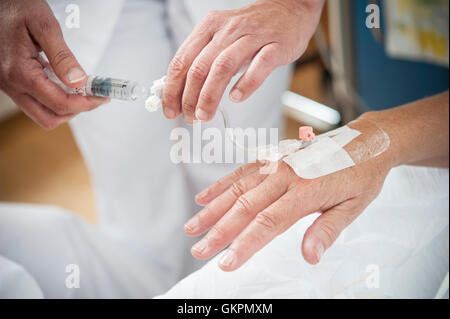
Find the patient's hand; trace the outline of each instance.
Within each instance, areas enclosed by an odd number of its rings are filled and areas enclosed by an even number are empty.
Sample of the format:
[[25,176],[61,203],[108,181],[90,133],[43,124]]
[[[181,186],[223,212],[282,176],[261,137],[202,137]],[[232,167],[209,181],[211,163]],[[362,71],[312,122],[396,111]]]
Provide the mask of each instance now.
[[370,112],[363,115],[358,128],[366,137],[366,143],[376,143],[368,146],[378,146],[380,141],[369,128],[374,125],[390,138],[389,148],[385,152],[354,166],[320,178],[306,180],[298,177],[290,167],[282,161],[278,161],[278,168],[274,174],[261,174],[260,164],[256,163],[245,165],[235,172],[212,185],[196,197],[197,204],[207,206],[185,225],[185,231],[188,235],[197,236],[210,229],[207,235],[191,249],[195,257],[203,259],[210,258],[231,243],[226,253],[220,261],[220,266],[223,270],[230,271],[237,269],[255,253],[277,236],[282,233],[304,216],[316,212],[322,213],[305,233],[302,246],[303,257],[311,264],[318,263],[324,251],[330,247],[345,227],[357,218],[379,193],[387,174],[392,167],[407,164],[448,167],[449,149],[449,101],[447,92],[396,108],[378,112]]
[[330,247],[345,227],[355,220],[379,193],[390,168],[386,161],[380,157],[330,175],[311,180],[299,178],[290,167],[282,161],[278,162],[278,168],[275,174],[265,175],[260,173],[261,164],[257,163],[247,164],[228,176],[212,185],[196,197],[197,204],[207,205],[185,225],[185,231],[188,235],[196,236],[210,229],[206,236],[192,248],[191,252],[196,258],[205,259],[212,257],[231,243],[219,264],[224,271],[232,271],[240,267],[255,253],[306,215],[316,212],[322,212],[321,216],[309,227],[303,239],[302,250],[305,260],[312,264],[318,263],[324,251]]
[[248,98],[264,81],[276,67],[288,64],[299,58],[304,52],[317,26],[324,0],[260,0],[247,7],[236,10],[211,12],[199,23],[177,52],[170,65],[163,95],[163,103],[165,116],[172,119],[182,113],[185,122],[192,123],[195,118],[202,121],[207,121],[212,119],[225,90],[233,76],[241,71],[246,70],[232,90],[230,96],[234,102],[240,102]]

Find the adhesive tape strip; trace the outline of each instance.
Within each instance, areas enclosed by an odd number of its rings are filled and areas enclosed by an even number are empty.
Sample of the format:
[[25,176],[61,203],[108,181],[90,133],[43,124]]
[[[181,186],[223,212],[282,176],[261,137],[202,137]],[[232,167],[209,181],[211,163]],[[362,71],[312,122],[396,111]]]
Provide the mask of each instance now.
[[328,136],[325,136],[320,138],[317,142],[312,144],[308,147],[287,156],[283,161],[289,165],[299,177],[306,179],[312,179],[327,175],[332,173],[355,165],[354,161],[349,155],[338,143]]
[[370,121],[363,119],[359,119],[345,126],[318,136],[316,142],[307,147],[286,156],[283,161],[290,166],[299,177],[306,179],[315,179],[351,167],[375,157],[381,154],[387,150],[390,144],[390,139],[386,132]]

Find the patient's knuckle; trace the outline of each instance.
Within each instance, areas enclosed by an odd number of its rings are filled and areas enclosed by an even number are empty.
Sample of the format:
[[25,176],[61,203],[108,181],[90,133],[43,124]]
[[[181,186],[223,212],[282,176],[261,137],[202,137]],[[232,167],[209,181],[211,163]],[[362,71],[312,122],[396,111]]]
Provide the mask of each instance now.
[[268,231],[270,232],[277,233],[279,228],[279,224],[277,219],[273,214],[266,211],[263,211],[256,216],[255,221],[257,223]]
[[253,206],[252,201],[249,199],[248,198],[246,194],[242,194],[244,195],[239,196],[236,202],[237,208],[240,213],[245,215],[249,215],[252,210]]
[[207,13],[202,20],[203,23],[207,24],[211,24],[215,22],[220,16],[221,15],[220,11],[216,10],[214,10]]
[[238,200],[244,193],[245,191],[245,188],[242,181],[240,180],[236,182],[234,182],[231,186],[231,191]]
[[229,34],[233,34],[243,25],[245,25],[243,19],[239,17],[232,17],[234,18],[230,18],[226,24],[224,30],[226,34],[231,35]]
[[222,76],[227,75],[232,73],[235,67],[234,63],[234,59],[228,55],[222,55],[218,57],[214,63],[213,71],[215,75]]
[[220,12],[221,11],[210,11],[201,19],[199,23],[195,26],[194,31],[197,35],[207,35],[211,36],[215,31],[216,27],[220,21],[222,16]]

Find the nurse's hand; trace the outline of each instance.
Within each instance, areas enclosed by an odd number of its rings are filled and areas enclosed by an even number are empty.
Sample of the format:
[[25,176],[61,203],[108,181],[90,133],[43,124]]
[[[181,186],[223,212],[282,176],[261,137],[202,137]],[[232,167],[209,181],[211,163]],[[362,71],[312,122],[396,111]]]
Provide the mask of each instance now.
[[206,206],[184,226],[187,235],[196,236],[209,229],[207,235],[190,250],[194,257],[201,259],[211,258],[231,243],[218,265],[227,272],[237,269],[259,250],[302,218],[314,212],[322,213],[310,227],[305,234],[302,246],[303,255],[306,261],[312,264],[318,263],[324,251],[330,247],[344,228],[357,218],[367,206],[379,193],[390,167],[388,162],[375,158],[357,166],[320,178],[309,180],[299,178],[285,162],[279,161],[276,173],[267,175],[260,173],[261,164],[255,163],[245,165],[235,172],[212,185],[196,197],[197,203]]
[[245,100],[258,88],[275,68],[293,62],[303,54],[317,26],[324,0],[259,0],[250,6],[236,10],[211,12],[199,23],[177,52],[170,65],[163,96],[164,113],[168,119],[176,118],[181,112],[185,122],[192,123],[194,118],[204,121],[212,120],[225,90],[233,76],[239,72],[245,71],[231,91],[230,96],[231,100],[237,103]]
[[60,27],[50,8],[44,0],[1,0],[0,7],[0,87],[28,116],[45,129],[52,129],[67,121],[80,112],[90,110],[108,101],[107,99],[95,97],[85,97],[67,94],[58,86],[48,79],[42,68],[49,64],[38,54],[43,50],[48,58],[51,66],[60,80],[69,87],[81,87],[87,80],[87,76],[64,41]]

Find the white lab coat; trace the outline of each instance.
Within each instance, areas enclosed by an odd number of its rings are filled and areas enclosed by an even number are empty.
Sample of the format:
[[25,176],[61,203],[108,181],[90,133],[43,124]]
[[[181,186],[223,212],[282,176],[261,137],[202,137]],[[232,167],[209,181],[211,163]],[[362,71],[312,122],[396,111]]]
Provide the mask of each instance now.
[[167,290],[169,284],[164,267],[155,260],[148,260],[133,252],[127,245],[109,238],[93,226],[72,213],[56,207],[8,203],[0,203],[0,298],[148,298]]
[[43,297],[41,289],[32,276],[20,265],[0,255],[0,299],[12,299],[16,298],[39,299]]
[[[163,265],[169,282],[173,283],[200,265],[188,252],[194,241],[185,236],[182,230],[184,222],[199,209],[194,203],[194,194],[237,167],[236,165],[206,164],[178,165],[171,163],[169,156],[170,149],[174,142],[169,141],[170,132],[177,126],[185,126],[181,121],[168,121],[161,113],[150,114],[140,105],[119,101],[112,102],[93,111],[79,115],[70,123],[76,140],[91,174],[96,198],[99,227],[109,236],[125,242],[149,260],[156,260]],[[251,2],[247,0],[208,1],[148,0],[98,0],[58,1],[49,2],[60,21],[66,40],[83,67],[90,73],[134,80],[146,85],[165,74],[172,56],[193,27],[208,11],[215,9],[228,9],[243,6]],[[228,108],[234,126],[247,127],[280,127],[281,119],[280,95],[287,86],[290,73],[288,66],[275,71],[253,98],[237,106],[231,105],[226,94],[222,104]],[[69,2],[79,5],[81,17],[81,29],[65,28],[66,6]],[[206,126],[224,127],[219,117]]]

